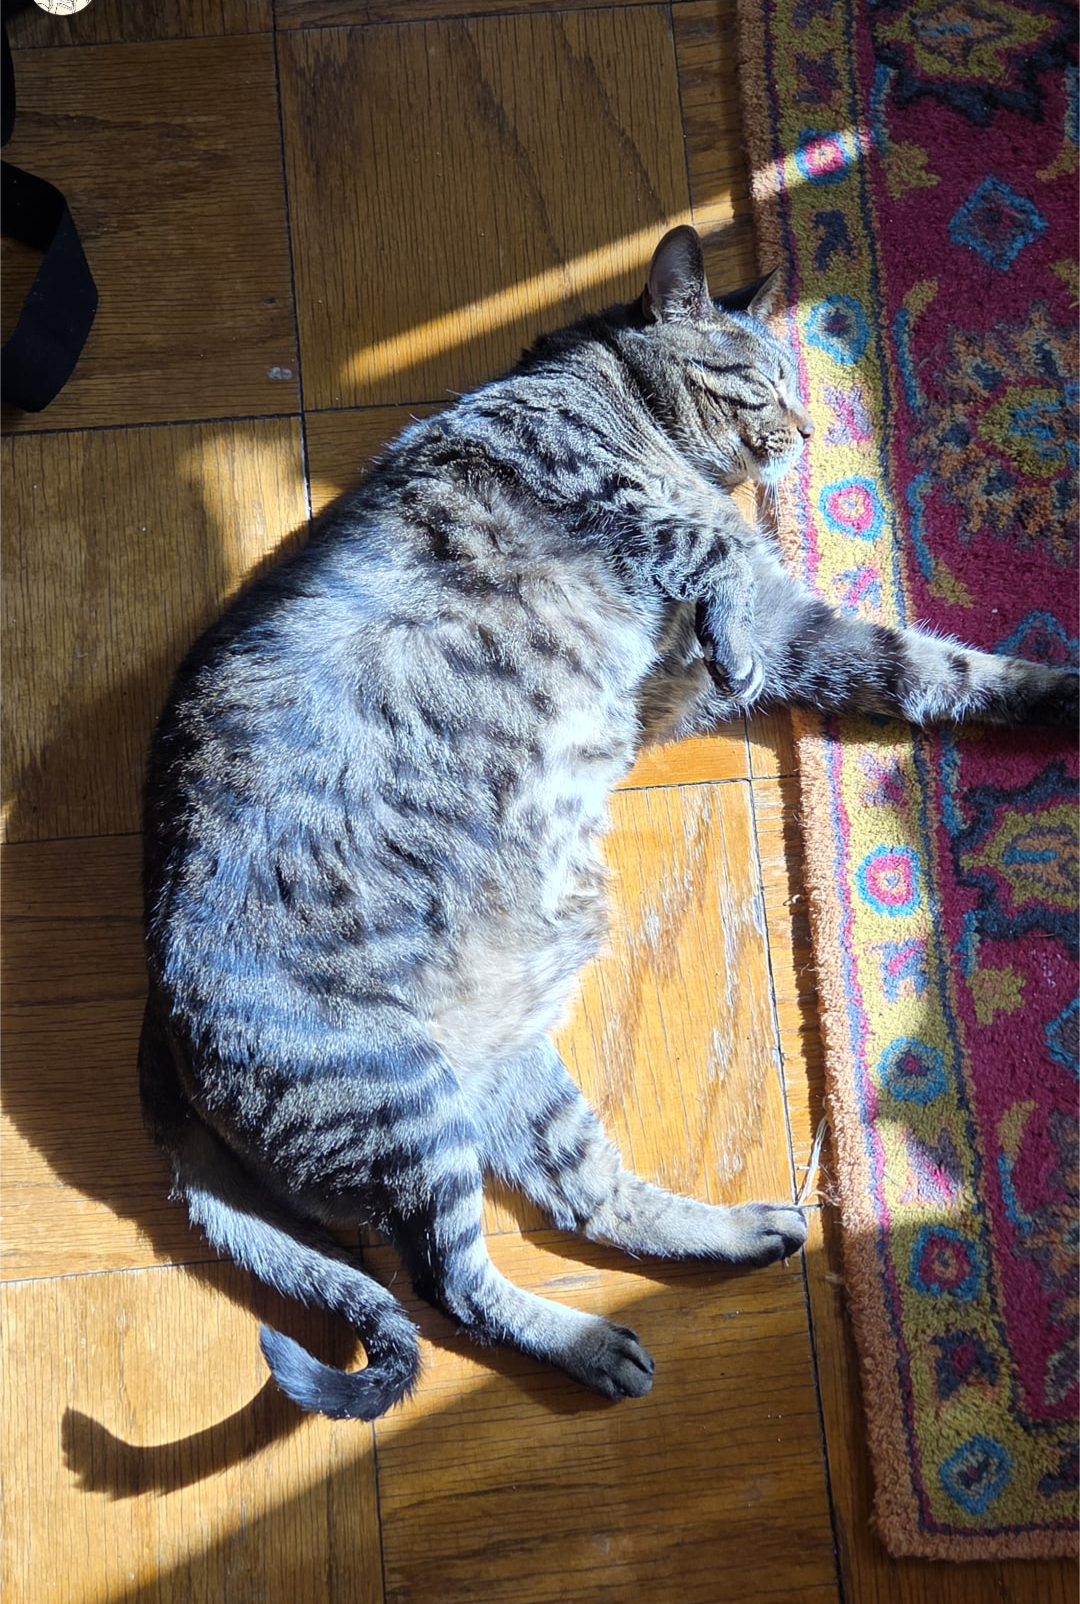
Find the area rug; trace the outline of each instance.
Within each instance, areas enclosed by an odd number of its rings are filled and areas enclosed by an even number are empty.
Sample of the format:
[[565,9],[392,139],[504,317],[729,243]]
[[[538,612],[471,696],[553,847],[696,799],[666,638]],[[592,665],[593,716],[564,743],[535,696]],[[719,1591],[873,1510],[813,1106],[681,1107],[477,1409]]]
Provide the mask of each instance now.
[[[879,1530],[892,1553],[962,1559],[1072,1553],[1077,1515],[1077,859],[1074,740],[1024,731],[915,736],[896,723],[805,720],[798,727],[804,827],[850,1305],[861,1359]],[[981,648],[1070,663],[1077,654],[1076,9],[1070,0],[740,0],[740,63],[761,266],[783,265],[797,310],[788,318],[816,431],[800,477],[783,492],[779,522],[789,558],[825,598],[873,620],[924,623]]]

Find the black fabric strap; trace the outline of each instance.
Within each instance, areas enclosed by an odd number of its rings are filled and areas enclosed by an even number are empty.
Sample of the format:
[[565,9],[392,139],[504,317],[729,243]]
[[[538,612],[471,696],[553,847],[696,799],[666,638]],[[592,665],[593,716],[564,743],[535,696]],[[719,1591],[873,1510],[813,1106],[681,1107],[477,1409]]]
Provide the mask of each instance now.
[[[46,180],[5,162],[0,163],[0,228],[4,234],[43,252],[42,260],[13,332],[0,351],[0,393],[5,401],[35,413],[48,405],[70,377],[92,326],[98,303],[97,290],[64,195]],[[2,31],[2,143],[7,144],[14,123],[15,103],[13,65],[5,25]],[[24,7],[26,0],[4,0],[3,20]]]

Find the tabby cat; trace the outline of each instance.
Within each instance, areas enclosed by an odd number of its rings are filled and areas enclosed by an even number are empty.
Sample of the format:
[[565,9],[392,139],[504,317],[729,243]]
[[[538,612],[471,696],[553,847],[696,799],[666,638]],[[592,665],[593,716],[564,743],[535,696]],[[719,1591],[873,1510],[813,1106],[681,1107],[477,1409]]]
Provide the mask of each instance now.
[[395,1244],[418,1291],[482,1342],[508,1342],[613,1399],[648,1392],[654,1364],[632,1331],[519,1290],[492,1267],[480,1228],[485,1173],[521,1190],[560,1227],[633,1252],[765,1266],[804,1243],[804,1217],[787,1203],[715,1207],[664,1192],[627,1171],[548,1039],[577,973],[605,934],[604,885],[597,849],[609,793],[646,740],[708,729],[760,702],[897,714],[917,722],[975,715],[1004,722],[1075,720],[1078,682],[1065,671],[963,649],[934,637],[839,616],[785,574],[767,540],[741,517],[730,492],[739,481],[775,482],[798,457],[811,430],[791,356],[763,325],[773,282],[712,302],[696,233],[681,226],[659,243],[642,297],[539,340],[511,373],[402,433],[358,492],[337,505],[306,546],[241,595],[183,663],[155,738],[147,784],[145,882],[150,991],[139,1056],[144,1111],[173,1164],[176,1191],[214,1246],[282,1293],[341,1314],[363,1340],[368,1365],[355,1373],[327,1367],[281,1333],[262,1331],[263,1352],[281,1388],[304,1409],[371,1420],[403,1397],[418,1378],[418,1335],[393,1294],[367,1276],[324,1227],[366,1220]]

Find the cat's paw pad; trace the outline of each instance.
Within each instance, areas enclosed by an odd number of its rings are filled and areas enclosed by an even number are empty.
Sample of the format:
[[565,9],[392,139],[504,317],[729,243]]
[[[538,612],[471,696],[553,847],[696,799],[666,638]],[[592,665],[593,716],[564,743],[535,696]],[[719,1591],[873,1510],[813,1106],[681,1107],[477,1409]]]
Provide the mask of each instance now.
[[793,1205],[752,1203],[738,1206],[731,1210],[731,1222],[735,1235],[735,1251],[732,1256],[737,1262],[760,1267],[788,1257],[804,1245],[807,1233],[806,1219],[802,1211]]
[[593,1320],[575,1344],[572,1354],[568,1355],[564,1365],[570,1373],[592,1390],[611,1399],[643,1396],[651,1389],[655,1362],[632,1330],[601,1320]]

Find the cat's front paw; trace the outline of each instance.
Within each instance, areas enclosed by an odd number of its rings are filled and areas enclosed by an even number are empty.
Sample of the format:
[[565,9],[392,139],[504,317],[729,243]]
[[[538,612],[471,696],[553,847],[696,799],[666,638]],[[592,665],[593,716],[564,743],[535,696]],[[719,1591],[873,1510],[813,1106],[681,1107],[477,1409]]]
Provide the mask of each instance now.
[[731,696],[740,703],[748,706],[755,702],[763,689],[765,680],[765,660],[750,650],[721,663],[714,659],[712,663],[706,658],[710,671],[719,668]]
[[755,647],[749,626],[743,622],[726,621],[721,624],[710,607],[703,603],[697,607],[696,628],[706,666],[717,688],[725,699],[749,707],[760,695],[765,685],[766,665],[764,657]]

